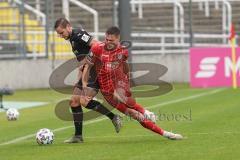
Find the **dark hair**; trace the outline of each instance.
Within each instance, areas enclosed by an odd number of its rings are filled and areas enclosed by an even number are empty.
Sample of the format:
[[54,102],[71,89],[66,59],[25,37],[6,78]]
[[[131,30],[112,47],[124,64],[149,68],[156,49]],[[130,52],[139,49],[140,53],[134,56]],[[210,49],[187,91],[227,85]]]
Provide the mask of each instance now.
[[106,34],[118,36],[120,35],[120,29],[119,28],[115,26],[113,26],[109,27],[106,31]]
[[55,21],[54,29],[56,29],[60,26],[64,28],[66,28],[67,25],[70,25],[70,22],[65,18],[60,18]]

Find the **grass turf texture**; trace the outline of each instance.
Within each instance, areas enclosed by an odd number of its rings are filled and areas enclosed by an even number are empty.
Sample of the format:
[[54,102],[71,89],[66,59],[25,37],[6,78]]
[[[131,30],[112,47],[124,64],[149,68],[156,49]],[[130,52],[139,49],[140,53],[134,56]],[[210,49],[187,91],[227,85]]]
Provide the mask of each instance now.
[[[108,119],[101,120],[97,122],[85,122],[84,129],[84,138],[85,142],[82,144],[64,144],[63,141],[71,136],[73,132],[72,122],[63,121],[57,118],[54,113],[54,109],[57,102],[70,96],[64,95],[51,90],[19,90],[12,96],[4,97],[4,100],[21,101],[40,101],[49,102],[48,105],[20,110],[20,120],[11,122],[7,121],[4,112],[0,113],[0,160],[7,160],[20,159],[25,160],[31,159],[40,160],[44,159],[55,160],[65,160],[82,159],[87,160],[91,159],[106,160],[125,160],[129,159],[133,160],[174,159],[183,160],[187,159],[202,160],[202,159],[221,160],[238,159],[240,155],[238,151],[240,147],[239,141],[240,137],[240,128],[239,124],[240,120],[239,114],[240,110],[239,100],[240,96],[240,90],[224,89],[216,93],[212,92],[217,89],[191,89],[185,84],[176,84],[173,91],[165,95],[155,97],[143,98],[138,98],[137,101],[151,110],[160,115],[160,119],[156,123],[164,129],[184,134],[188,138],[181,141],[172,141],[164,138],[141,127],[137,122],[124,117],[124,126],[119,134],[116,134],[112,125]],[[39,146],[35,140],[35,136],[7,145],[1,145],[5,142],[28,135],[35,134],[41,128],[48,128],[52,130],[64,127],[67,129],[55,132],[54,144],[47,146]],[[148,89],[148,87],[144,86],[136,89]],[[194,97],[189,99],[184,99],[187,97]],[[181,100],[175,103],[174,100]],[[167,102],[171,104],[162,104]]]

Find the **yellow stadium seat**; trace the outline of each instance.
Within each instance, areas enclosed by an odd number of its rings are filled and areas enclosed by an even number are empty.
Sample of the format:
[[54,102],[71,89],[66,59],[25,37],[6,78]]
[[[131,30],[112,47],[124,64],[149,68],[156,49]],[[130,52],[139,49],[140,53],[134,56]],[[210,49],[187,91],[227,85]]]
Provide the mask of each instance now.
[[[31,19],[27,12],[24,16],[25,26],[25,31],[26,35],[25,38],[27,47],[27,51],[31,53],[44,53],[45,51],[45,29],[41,24],[41,23],[36,20]],[[11,6],[6,2],[0,2],[0,7],[10,7],[8,8],[2,8],[0,11],[0,19],[1,17],[0,25],[0,29],[2,30],[9,31],[8,38],[10,40],[17,40],[18,38],[17,34],[15,33],[20,29],[16,26],[20,25],[20,15],[19,10],[15,8],[11,8]],[[56,58],[60,59],[65,58],[71,58],[74,56],[62,56],[62,53],[71,52],[71,48],[70,46],[66,44],[65,40],[61,39],[60,38],[55,35],[57,34],[51,35],[53,34],[49,35],[49,44],[53,42],[53,36],[56,36],[54,39],[56,43],[55,44],[55,48]],[[39,42],[40,43],[32,44],[35,42]],[[49,49],[51,49],[50,45],[49,45]]]

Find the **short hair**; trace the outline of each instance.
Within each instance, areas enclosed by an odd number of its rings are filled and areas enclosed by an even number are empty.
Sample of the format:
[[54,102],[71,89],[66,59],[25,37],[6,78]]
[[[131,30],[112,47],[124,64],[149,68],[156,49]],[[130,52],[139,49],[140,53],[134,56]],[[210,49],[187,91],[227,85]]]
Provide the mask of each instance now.
[[120,29],[119,28],[115,26],[113,26],[109,27],[106,31],[106,34],[118,36],[120,35]]
[[54,29],[56,29],[60,26],[64,28],[68,27],[66,26],[71,24],[70,23],[66,18],[60,18],[55,21]]

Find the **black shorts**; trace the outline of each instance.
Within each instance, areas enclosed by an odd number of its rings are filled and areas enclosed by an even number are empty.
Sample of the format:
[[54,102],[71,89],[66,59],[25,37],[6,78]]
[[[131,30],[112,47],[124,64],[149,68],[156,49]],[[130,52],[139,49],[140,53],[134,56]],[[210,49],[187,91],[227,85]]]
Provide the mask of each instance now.
[[[95,90],[99,90],[100,88],[99,84],[97,80],[97,75],[95,69],[95,67],[92,67],[90,70],[88,82],[87,86],[91,88],[94,88]],[[82,89],[82,79],[78,81],[77,86],[78,88]]]

